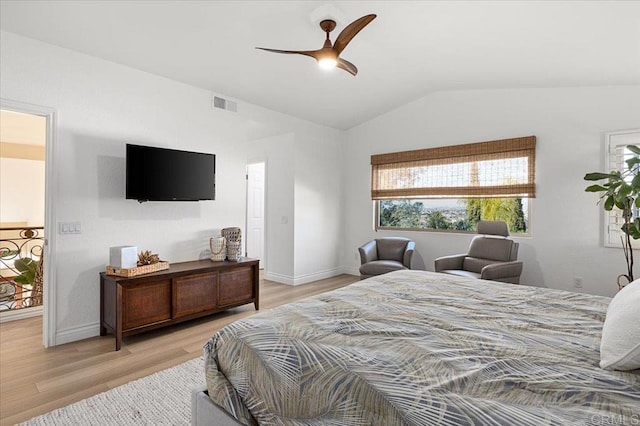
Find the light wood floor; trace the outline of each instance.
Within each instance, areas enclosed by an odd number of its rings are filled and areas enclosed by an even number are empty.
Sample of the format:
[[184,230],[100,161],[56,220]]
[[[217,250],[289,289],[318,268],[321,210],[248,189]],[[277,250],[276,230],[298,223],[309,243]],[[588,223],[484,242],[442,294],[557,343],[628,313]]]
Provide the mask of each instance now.
[[[201,356],[203,344],[219,329],[232,321],[257,313],[250,304],[226,312],[125,338],[121,351],[115,352],[115,341],[113,336],[97,337],[46,349],[42,347],[42,318],[38,317],[0,324],[0,425],[11,425],[105,391],[128,382]],[[279,305],[345,286],[358,280],[357,276],[342,275],[332,278],[294,287],[263,280],[260,283],[260,313]]]

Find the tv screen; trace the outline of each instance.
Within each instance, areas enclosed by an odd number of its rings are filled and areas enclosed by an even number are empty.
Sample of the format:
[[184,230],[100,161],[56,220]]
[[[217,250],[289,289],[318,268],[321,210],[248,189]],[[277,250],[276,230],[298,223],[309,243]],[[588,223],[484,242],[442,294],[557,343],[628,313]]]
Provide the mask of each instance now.
[[138,145],[126,144],[126,199],[134,199],[141,202],[148,201],[184,201],[215,200],[215,154],[192,152]]

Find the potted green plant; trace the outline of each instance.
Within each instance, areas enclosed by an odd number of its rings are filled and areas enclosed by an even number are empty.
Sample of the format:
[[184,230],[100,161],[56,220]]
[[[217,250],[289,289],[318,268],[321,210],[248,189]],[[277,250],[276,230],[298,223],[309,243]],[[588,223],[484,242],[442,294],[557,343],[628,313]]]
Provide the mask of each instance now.
[[602,203],[604,210],[610,211],[616,208],[621,209],[623,221],[621,240],[627,267],[627,273],[619,275],[617,281],[620,289],[624,286],[619,279],[624,278],[629,282],[634,281],[633,269],[634,261],[631,240],[640,238],[640,217],[634,217],[633,210],[640,207],[640,147],[629,144],[626,148],[634,155],[625,161],[627,166],[625,170],[607,173],[597,172],[587,173],[583,178],[588,181],[605,181],[601,183],[588,186],[584,191],[591,192],[602,192],[598,203]]
[[32,286],[34,282],[38,266],[38,262],[30,258],[19,258],[14,261],[14,266],[21,274],[14,278],[14,281],[20,284]]

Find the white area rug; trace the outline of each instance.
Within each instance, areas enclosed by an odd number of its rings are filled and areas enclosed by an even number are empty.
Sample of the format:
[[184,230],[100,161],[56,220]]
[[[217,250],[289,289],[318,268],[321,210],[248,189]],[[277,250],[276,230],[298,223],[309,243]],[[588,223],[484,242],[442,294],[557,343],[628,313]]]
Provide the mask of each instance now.
[[115,426],[136,425],[189,425],[191,420],[191,392],[194,388],[206,386],[203,362],[200,358],[131,382],[108,391],[34,418],[22,424],[30,426],[75,425],[111,425]]

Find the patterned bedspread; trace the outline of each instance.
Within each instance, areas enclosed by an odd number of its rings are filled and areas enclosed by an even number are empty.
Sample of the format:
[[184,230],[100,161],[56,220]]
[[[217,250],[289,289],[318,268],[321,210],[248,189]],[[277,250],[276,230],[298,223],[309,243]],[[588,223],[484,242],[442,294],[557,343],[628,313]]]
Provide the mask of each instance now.
[[210,398],[245,424],[280,425],[570,425],[640,424],[640,370],[629,372],[604,371],[598,367],[600,335],[609,298],[546,289],[462,278],[421,271],[400,271],[372,278],[235,322],[219,331],[205,346],[206,377]]

